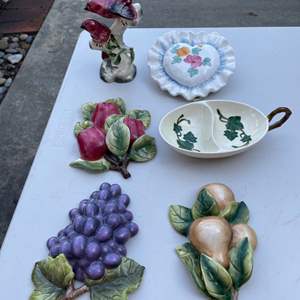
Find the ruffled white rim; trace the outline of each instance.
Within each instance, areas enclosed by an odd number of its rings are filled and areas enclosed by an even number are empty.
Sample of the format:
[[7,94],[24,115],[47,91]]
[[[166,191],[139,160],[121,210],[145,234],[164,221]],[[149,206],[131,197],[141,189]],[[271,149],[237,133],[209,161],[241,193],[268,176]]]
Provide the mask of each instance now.
[[[204,99],[209,93],[216,92],[226,85],[230,76],[232,75],[235,69],[236,65],[235,57],[233,48],[229,44],[225,37],[216,32],[209,33],[199,32],[198,33],[192,32],[184,32],[170,31],[161,36],[152,47],[149,51],[148,56],[148,65],[150,68],[151,76],[160,86],[162,90],[167,90],[172,96],[176,96],[180,95],[189,101],[198,100],[194,98],[200,97]],[[208,80],[195,87],[187,87],[177,82],[168,75],[164,69],[163,64],[163,59],[166,51],[173,45],[179,43],[186,43],[193,46],[197,44],[208,44],[214,47],[219,52],[221,64],[213,76]]]

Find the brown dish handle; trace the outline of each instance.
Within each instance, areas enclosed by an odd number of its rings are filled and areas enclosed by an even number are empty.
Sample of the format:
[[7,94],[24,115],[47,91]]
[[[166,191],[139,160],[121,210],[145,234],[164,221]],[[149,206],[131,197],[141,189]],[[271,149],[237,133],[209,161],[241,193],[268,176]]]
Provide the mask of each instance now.
[[274,117],[278,114],[280,113],[284,113],[284,116],[279,120],[274,123],[269,125],[269,131],[270,131],[276,128],[280,127],[288,120],[292,113],[292,112],[289,108],[285,107],[279,107],[271,112],[267,117],[270,123]]

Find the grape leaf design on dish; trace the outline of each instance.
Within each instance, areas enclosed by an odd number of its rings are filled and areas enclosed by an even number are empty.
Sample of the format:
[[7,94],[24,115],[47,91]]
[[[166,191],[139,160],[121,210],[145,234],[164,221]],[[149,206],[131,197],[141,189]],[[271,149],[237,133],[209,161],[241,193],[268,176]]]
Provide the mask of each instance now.
[[180,149],[181,148],[187,150],[200,152],[201,151],[195,148],[195,143],[197,143],[198,138],[190,131],[186,132],[188,133],[183,133],[183,129],[181,125],[184,121],[185,122],[190,125],[191,121],[185,118],[183,114],[178,117],[178,118],[176,122],[173,126],[173,130],[175,133],[177,137],[177,143]]
[[228,140],[233,141],[237,138],[239,137],[241,143],[243,144],[239,146],[233,145],[231,146],[234,148],[240,148],[250,144],[249,143],[252,141],[251,135],[247,134],[244,129],[244,126],[241,119],[241,116],[231,116],[227,118],[221,113],[220,109],[216,109],[219,117],[220,122],[227,124],[225,126],[226,128],[224,132],[224,135]]

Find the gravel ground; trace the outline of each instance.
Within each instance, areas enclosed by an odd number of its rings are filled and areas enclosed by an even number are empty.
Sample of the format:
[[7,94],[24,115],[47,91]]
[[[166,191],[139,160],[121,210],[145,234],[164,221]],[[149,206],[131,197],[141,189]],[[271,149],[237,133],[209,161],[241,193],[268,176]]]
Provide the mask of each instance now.
[[17,73],[28,50],[29,49],[34,38],[34,35],[30,35],[25,33],[18,34],[13,34],[0,36],[0,104],[12,83],[14,78]]

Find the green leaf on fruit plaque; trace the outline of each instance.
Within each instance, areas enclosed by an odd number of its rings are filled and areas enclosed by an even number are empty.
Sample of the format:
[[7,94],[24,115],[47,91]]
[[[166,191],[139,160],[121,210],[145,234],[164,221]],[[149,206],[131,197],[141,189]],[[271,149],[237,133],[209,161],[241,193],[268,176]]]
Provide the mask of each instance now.
[[74,162],[70,163],[71,168],[72,167],[88,170],[88,171],[103,172],[109,170],[110,166],[110,164],[106,159],[102,158],[100,159],[95,161],[91,161],[80,159],[75,160]]
[[142,121],[145,128],[148,128],[150,126],[151,120],[151,115],[149,111],[145,110],[132,110],[127,112],[127,114],[132,118],[137,119]]
[[93,123],[90,121],[86,120],[82,122],[77,122],[74,127],[74,130],[73,131],[75,136],[76,136],[83,130],[93,126]]
[[68,287],[74,278],[74,274],[71,267],[68,262],[66,258],[63,254],[61,254],[55,258],[49,257],[45,260],[36,263],[32,273],[32,281],[34,285],[34,290],[30,296],[30,300],[57,300],[64,296]]
[[186,243],[181,246],[176,247],[176,252],[178,256],[182,262],[186,267],[191,274],[196,285],[198,289],[204,293],[209,296],[209,295],[206,289],[202,276],[200,264],[200,255],[198,251],[189,243]]
[[106,120],[104,126],[105,131],[107,132],[111,126],[112,124],[121,119],[125,117],[123,115],[113,114],[114,115],[110,115]]
[[228,220],[234,217],[235,214],[238,208],[239,204],[239,202],[231,201],[233,202],[231,202],[220,212],[220,216],[224,217],[227,221]]
[[194,204],[192,208],[192,215],[194,219],[196,219],[205,216],[215,216],[219,214],[219,209],[217,203],[213,197],[205,188],[200,191]]
[[129,155],[129,158],[134,161],[139,162],[145,162],[151,160],[156,156],[157,150],[155,142],[155,138],[152,137],[148,135],[144,135],[135,140],[131,147]]
[[209,294],[214,298],[222,300],[232,300],[232,287],[233,283],[230,275],[224,267],[220,264],[208,256],[202,254],[200,259],[201,265],[201,269],[204,282],[207,290]]
[[123,99],[119,97],[118,98],[114,98],[106,100],[105,103],[111,103],[116,104],[119,108],[122,114],[125,114],[126,112],[126,105]]
[[133,260],[126,257],[124,257],[120,266],[116,269],[111,270],[107,272],[104,278],[96,284],[90,286],[90,292],[91,300],[127,300],[129,294],[135,291],[140,286],[143,276],[145,268]]
[[191,224],[192,224],[193,220],[191,209],[180,205],[171,205],[169,208],[169,220],[172,226],[177,232],[186,236],[188,235],[188,231]]
[[241,287],[251,277],[253,266],[253,250],[248,238],[245,238],[239,242],[235,247],[231,249],[229,254],[230,260],[229,272],[232,278],[234,286],[237,289]]
[[221,215],[231,224],[239,224],[244,223],[242,224],[247,224],[249,220],[249,210],[246,204],[242,201],[243,202],[233,202],[226,208],[221,212]]
[[130,131],[128,127],[124,123],[119,120],[112,124],[112,125],[109,129],[106,136],[106,143],[109,150],[114,154],[119,157],[121,157],[125,155],[129,147],[130,141]]
[[91,119],[92,114],[94,111],[96,107],[97,103],[88,102],[90,103],[83,104],[81,108],[82,113],[84,120],[86,120],[90,121]]

